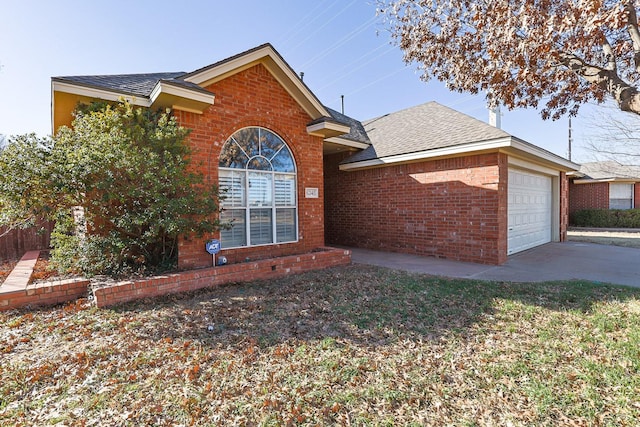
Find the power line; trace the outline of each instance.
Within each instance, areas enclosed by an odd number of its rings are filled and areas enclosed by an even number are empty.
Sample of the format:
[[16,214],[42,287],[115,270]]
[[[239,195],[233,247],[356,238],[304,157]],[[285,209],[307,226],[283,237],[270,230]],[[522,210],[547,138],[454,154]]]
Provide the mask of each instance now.
[[404,67],[403,68],[396,70],[377,79],[367,84],[362,86],[357,89],[352,91],[345,95],[352,95],[359,92],[380,82],[390,77],[406,70],[408,68]]
[[[347,9],[359,0],[354,0],[343,8],[330,19],[326,20],[324,24],[318,27],[314,31],[310,33],[296,45],[290,49],[291,51],[296,49],[301,46],[309,39],[325,27],[334,20],[340,15]],[[336,0],[335,2],[331,4],[328,9],[329,9],[340,0]]]
[[349,72],[340,74],[340,76],[334,79],[320,87],[315,90],[321,91],[339,81],[361,69],[368,65],[370,63],[380,58],[396,48],[393,46],[385,51],[368,60],[364,62],[360,62],[360,60],[370,55],[374,52],[378,50],[387,44],[385,43],[372,51],[362,56],[345,67],[345,68],[349,68],[352,64],[356,63],[360,63],[359,66],[349,69]]
[[[298,21],[298,23],[294,26],[290,27],[288,31],[281,37],[280,43],[283,45],[289,42],[290,39],[301,29],[308,28],[311,24],[322,16],[322,13],[318,14],[315,13],[319,8],[323,6],[323,2],[317,2],[316,6],[306,15]],[[327,8],[325,8],[325,12],[328,10],[340,0],[336,0]],[[314,14],[315,16],[313,19],[309,20],[309,17],[313,16]]]
[[321,59],[325,57],[352,39],[356,36],[364,31],[374,23],[377,18],[378,17],[374,17],[362,24],[360,26],[343,37],[331,46],[315,56],[302,65],[301,68],[305,68],[317,62]]

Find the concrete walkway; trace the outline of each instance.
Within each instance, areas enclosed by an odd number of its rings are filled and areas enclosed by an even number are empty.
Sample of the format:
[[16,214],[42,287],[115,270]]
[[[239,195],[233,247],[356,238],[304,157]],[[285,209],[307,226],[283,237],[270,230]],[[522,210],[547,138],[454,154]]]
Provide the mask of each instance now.
[[486,265],[396,253],[380,252],[350,247],[353,262],[448,277],[476,279],[495,281],[528,282],[581,279],[597,283],[608,283],[640,287],[640,249],[576,242],[566,242],[562,243],[550,243],[510,256],[507,262],[499,266]]

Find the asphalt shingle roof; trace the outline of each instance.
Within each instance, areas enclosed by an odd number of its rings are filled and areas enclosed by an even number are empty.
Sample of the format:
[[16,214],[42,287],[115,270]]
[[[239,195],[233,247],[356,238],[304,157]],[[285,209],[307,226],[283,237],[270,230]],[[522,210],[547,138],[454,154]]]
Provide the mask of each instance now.
[[473,143],[508,137],[512,136],[504,131],[472,117],[435,102],[430,102],[362,122],[363,127],[371,143],[370,147],[344,160],[343,163],[351,163],[370,160],[385,157]]
[[53,80],[78,84],[84,86],[110,90],[136,96],[149,97],[153,89],[160,80],[167,80],[176,78],[185,74],[184,72],[167,72],[163,73],[134,74],[112,75],[101,75],[71,76],[55,77]]
[[603,161],[601,162],[593,162],[583,163],[580,168],[579,172],[585,175],[585,178],[590,178],[595,180],[612,179],[627,179],[627,178],[640,180],[640,167],[634,166],[623,165],[615,161]]
[[365,143],[369,144],[370,142],[368,135],[364,128],[363,124],[359,121],[330,108],[326,107],[324,108],[328,111],[332,118],[346,125],[350,126],[350,133],[340,136],[340,138],[348,139],[353,141]]

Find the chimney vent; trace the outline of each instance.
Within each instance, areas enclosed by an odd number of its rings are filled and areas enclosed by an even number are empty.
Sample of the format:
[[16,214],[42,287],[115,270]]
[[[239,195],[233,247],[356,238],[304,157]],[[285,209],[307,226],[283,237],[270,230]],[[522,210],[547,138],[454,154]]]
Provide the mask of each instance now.
[[500,107],[497,103],[495,106],[490,106],[489,109],[489,124],[499,129],[501,129],[501,116]]

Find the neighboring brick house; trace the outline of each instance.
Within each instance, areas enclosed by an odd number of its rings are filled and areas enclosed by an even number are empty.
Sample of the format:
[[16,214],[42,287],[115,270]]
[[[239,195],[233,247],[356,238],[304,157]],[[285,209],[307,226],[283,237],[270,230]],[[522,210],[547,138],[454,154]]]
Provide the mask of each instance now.
[[116,101],[123,96],[136,105],[151,108],[171,108],[179,123],[193,130],[189,139],[206,182],[228,190],[221,217],[234,223],[233,229],[199,239],[187,235],[179,242],[179,267],[209,266],[211,259],[203,247],[208,238],[217,237],[222,241],[223,253],[231,263],[244,260],[309,252],[327,243],[396,251],[493,264],[505,262],[508,254],[565,237],[568,213],[566,172],[575,169],[577,165],[514,137],[501,130],[436,103],[430,103],[362,123],[325,107],[270,44],[266,44],[193,72],[126,75],[53,77],[53,129],[70,124],[76,104],[97,99]]
[[583,209],[640,209],[640,167],[624,165],[614,161],[602,161],[585,163],[581,165],[579,170],[569,174],[570,182],[569,186],[570,214]]

